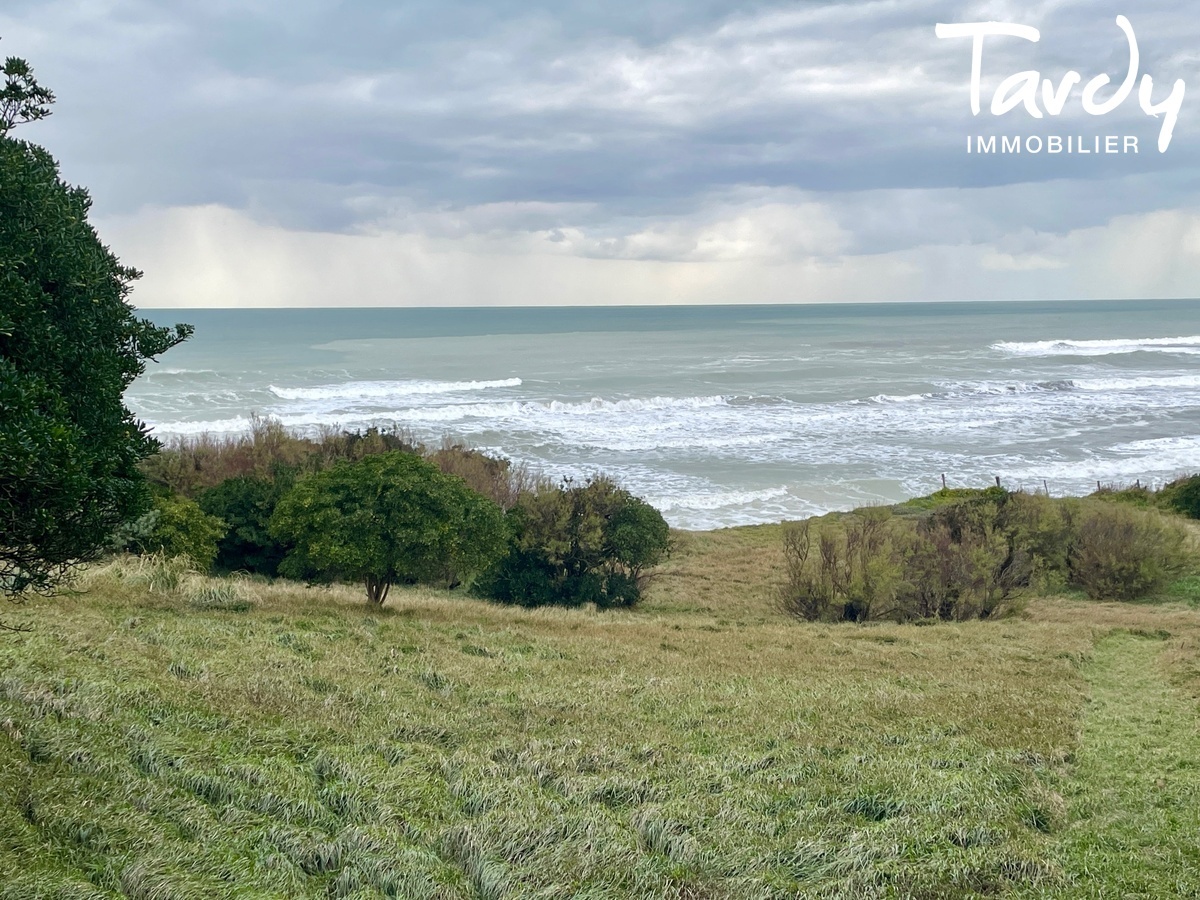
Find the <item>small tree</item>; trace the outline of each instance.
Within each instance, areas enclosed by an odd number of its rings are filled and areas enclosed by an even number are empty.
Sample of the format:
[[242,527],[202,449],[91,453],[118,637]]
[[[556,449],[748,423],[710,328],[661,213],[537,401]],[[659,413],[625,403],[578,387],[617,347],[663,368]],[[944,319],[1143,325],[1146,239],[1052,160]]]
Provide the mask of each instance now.
[[468,489],[461,479],[443,474],[435,466],[411,453],[395,451],[337,465],[303,479],[278,503],[270,522],[271,535],[293,546],[279,569],[286,576],[362,582],[370,604],[383,605],[393,583],[442,583],[452,586],[471,579],[503,553],[508,539],[503,514],[497,505]]

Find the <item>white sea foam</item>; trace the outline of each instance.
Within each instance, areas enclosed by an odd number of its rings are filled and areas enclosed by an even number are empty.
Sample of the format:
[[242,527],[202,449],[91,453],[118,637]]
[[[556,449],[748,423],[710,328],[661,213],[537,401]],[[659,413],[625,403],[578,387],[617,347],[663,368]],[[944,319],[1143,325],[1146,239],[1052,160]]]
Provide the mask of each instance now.
[[892,395],[884,394],[876,395],[870,398],[869,402],[883,404],[893,403],[894,404],[905,404],[926,401],[934,398],[938,395],[931,393],[923,393],[921,394],[899,395]]
[[763,490],[685,493],[651,498],[652,503],[662,512],[695,511],[713,511],[771,501],[787,497],[789,493],[787,485]]
[[1139,351],[1186,354],[1191,355],[1200,354],[1200,335],[1186,337],[1133,339],[1087,340],[1071,340],[1067,339],[1025,342],[997,342],[991,345],[991,349],[1016,357],[1079,356],[1096,356],[1135,353]]
[[[541,402],[523,401],[454,404],[385,410],[362,410],[354,412],[329,412],[321,410],[279,410],[271,412],[273,417],[289,428],[314,428],[322,426],[354,427],[361,423],[382,422],[408,424],[422,423],[441,424],[470,420],[525,421],[545,426],[557,420],[568,422],[574,418],[627,417],[639,414],[678,414],[696,410],[728,406],[729,400],[722,396],[684,398],[662,397],[639,399],[606,400],[599,398],[578,402],[552,401]],[[156,430],[163,434],[235,433],[249,428],[249,419],[240,417],[210,421],[161,422]],[[655,422],[643,422],[639,427],[652,428]]]
[[906,404],[978,397],[1031,394],[1078,392],[1100,393],[1105,392],[1126,392],[1159,389],[1179,390],[1200,389],[1200,374],[1179,375],[1077,378],[1035,382],[1024,381],[1002,382],[965,382],[940,384],[941,391],[902,395],[881,394],[873,396],[867,402],[877,404]]
[[1164,389],[1179,390],[1200,389],[1200,374],[1192,375],[1152,376],[1077,379],[1074,383],[1077,389],[1084,391],[1106,392],[1135,391],[1149,389]]
[[474,392],[490,389],[519,387],[523,383],[520,377],[496,380],[478,381],[455,381],[451,382],[419,380],[397,381],[360,381],[303,388],[269,387],[270,393],[283,400],[391,401],[395,401],[405,397]]
[[469,403],[399,410],[392,414],[405,421],[450,422],[468,419],[531,420],[545,421],[559,417],[608,417],[657,412],[678,413],[728,405],[728,400],[721,396],[684,398],[662,397],[639,399],[605,400],[597,397],[587,401],[515,401],[504,403]]

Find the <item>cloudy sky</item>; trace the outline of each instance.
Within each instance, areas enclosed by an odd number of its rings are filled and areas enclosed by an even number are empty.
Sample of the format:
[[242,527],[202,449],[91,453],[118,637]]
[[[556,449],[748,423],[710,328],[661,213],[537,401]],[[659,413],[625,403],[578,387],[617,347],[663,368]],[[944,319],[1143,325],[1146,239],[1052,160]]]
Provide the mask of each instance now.
[[[91,188],[96,226],[124,261],[147,271],[133,298],[142,307],[700,303],[1150,297],[1200,297],[1200,21],[1191,2],[860,0],[777,2],[533,0],[289,0],[6,0],[0,10],[0,54],[23,56],[59,98],[53,117],[14,133],[52,149],[68,180]],[[1182,78],[1188,90],[1168,152],[1156,150],[1162,121],[1141,111],[1137,92],[1106,117],[1085,114],[1075,86],[1061,115],[1034,120],[1023,107],[995,118],[989,100],[1003,78],[1030,69],[1058,82],[1068,70],[1112,77],[1103,100],[1127,77],[1130,47],[1114,18],[1129,15],[1156,103]],[[1138,155],[968,156],[968,135],[1136,135]],[[971,40],[938,40],[935,23],[995,20],[1036,26],[1041,42],[989,37],[984,49],[982,115],[970,110]]]

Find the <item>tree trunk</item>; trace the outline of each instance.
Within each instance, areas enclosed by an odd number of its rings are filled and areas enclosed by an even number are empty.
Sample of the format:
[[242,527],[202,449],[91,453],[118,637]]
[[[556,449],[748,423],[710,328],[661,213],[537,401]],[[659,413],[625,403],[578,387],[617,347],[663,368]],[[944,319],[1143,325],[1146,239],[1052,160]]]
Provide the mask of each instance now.
[[389,580],[370,577],[366,577],[365,583],[369,605],[382,606],[386,600],[391,586]]

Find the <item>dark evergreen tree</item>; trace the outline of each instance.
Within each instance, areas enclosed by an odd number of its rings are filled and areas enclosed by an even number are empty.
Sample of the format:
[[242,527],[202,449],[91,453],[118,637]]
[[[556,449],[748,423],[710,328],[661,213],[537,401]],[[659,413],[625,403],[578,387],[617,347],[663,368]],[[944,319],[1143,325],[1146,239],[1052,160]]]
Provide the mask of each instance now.
[[25,61],[9,58],[3,67],[4,85],[0,92],[0,593],[13,596],[29,590],[52,592],[74,565],[97,557],[116,528],[147,511],[151,499],[136,465],[158,446],[124,405],[123,392],[143,369],[145,361],[159,355],[191,334],[189,325],[165,329],[137,317],[126,299],[138,271],[121,265],[86,221],[91,201],[85,190],[65,184],[55,161],[44,149],[8,136],[13,126],[47,116],[54,95],[39,86]]

